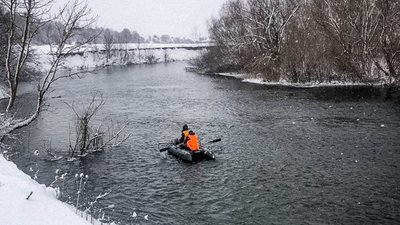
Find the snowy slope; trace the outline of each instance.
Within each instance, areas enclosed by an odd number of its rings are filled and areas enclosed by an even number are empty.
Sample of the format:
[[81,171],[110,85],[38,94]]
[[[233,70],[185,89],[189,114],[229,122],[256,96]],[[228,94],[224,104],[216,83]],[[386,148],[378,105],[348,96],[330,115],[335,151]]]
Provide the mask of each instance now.
[[[0,224],[3,225],[90,225],[90,223],[76,215],[72,208],[64,203],[56,199],[56,193],[54,189],[41,185],[19,170],[14,163],[8,161],[0,154]],[[31,192],[33,192],[29,199],[26,199]]]
[[[107,65],[113,65],[118,66],[118,65],[141,64],[147,63],[146,57],[150,55],[154,56],[157,62],[165,62],[167,57],[168,61],[177,61],[188,60],[197,57],[201,51],[202,46],[203,47],[209,46],[209,44],[199,43],[193,44],[129,44],[121,46],[117,44],[113,49],[111,58],[107,61],[102,45],[88,45],[77,49],[73,55],[69,55],[65,57],[65,63],[61,66],[64,68],[92,68]],[[48,45],[42,46],[32,46],[36,53],[38,65],[35,67],[41,70],[48,70],[50,66],[49,62],[52,57],[49,53],[50,49]],[[125,49],[129,49],[126,54]]]

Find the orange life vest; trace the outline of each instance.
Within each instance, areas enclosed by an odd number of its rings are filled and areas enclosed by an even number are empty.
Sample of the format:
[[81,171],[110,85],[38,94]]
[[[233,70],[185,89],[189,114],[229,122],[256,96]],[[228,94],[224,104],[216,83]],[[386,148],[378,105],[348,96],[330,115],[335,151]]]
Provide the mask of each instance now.
[[184,140],[182,141],[185,141],[189,135],[189,130],[183,130],[182,133],[184,136]]
[[192,151],[198,151],[200,148],[200,146],[197,134],[191,135],[189,133],[188,138],[188,140],[186,144],[188,148]]

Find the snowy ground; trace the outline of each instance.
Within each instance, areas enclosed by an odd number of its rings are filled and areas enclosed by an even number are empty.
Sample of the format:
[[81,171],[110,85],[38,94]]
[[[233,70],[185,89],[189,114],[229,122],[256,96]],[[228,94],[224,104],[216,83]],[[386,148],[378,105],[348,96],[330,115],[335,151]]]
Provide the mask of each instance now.
[[[55,189],[41,185],[18,169],[15,164],[6,160],[0,153],[0,224],[3,225],[84,225],[90,225],[91,223],[85,220],[76,214],[74,208],[56,199],[56,193]],[[91,224],[100,224],[97,220]],[[27,198],[32,191],[32,193],[28,200]]]
[[[106,61],[106,56],[103,50],[103,45],[86,45],[76,50],[74,55],[66,56],[64,66],[66,68],[92,68],[107,65],[116,65],[139,64],[148,63],[148,57],[152,55],[157,62],[189,60],[198,56],[202,48],[210,45],[207,43],[181,44],[138,44],[135,43],[131,44],[117,44],[113,47],[111,60]],[[51,58],[49,46],[45,45],[43,46],[33,46],[33,48],[37,54],[37,60],[39,64],[37,68],[41,70],[47,70],[49,67],[49,61]],[[127,56],[126,53],[126,48],[127,50]]]
[[[242,82],[254,83],[258,84],[274,86],[281,86],[298,87],[303,88],[324,87],[329,87],[350,86],[363,86],[368,85],[364,83],[340,82],[338,81],[333,81],[329,83],[327,82],[319,82],[297,83],[293,83],[283,79],[277,82],[270,82],[260,78],[246,78],[249,77],[245,74],[235,73],[216,73],[216,75],[222,76],[233,77],[242,80]],[[385,83],[376,83],[372,85],[382,85]]]
[[255,78],[250,78],[246,79],[243,79],[243,82],[254,83],[268,85],[286,86],[295,87],[311,88],[314,87],[325,87],[344,86],[363,86],[367,84],[361,83],[341,82],[335,81],[329,82],[331,83],[325,82],[317,82],[297,83],[292,83],[285,80],[283,80],[276,82],[271,82],[263,81],[263,79]]
[[10,96],[8,94],[5,87],[0,86],[0,99],[7,98]]

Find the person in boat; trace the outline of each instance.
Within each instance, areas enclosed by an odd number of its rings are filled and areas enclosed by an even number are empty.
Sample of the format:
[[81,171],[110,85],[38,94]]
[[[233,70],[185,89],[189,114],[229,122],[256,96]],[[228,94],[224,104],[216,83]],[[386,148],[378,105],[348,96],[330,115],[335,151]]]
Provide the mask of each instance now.
[[188,138],[189,133],[189,129],[187,124],[184,124],[181,132],[181,136],[180,139],[176,139],[175,142],[176,146],[177,145],[185,143],[187,136]]
[[180,145],[181,147],[182,148],[193,152],[198,151],[200,150],[200,146],[199,139],[197,134],[191,130],[190,130],[186,139],[184,143]]

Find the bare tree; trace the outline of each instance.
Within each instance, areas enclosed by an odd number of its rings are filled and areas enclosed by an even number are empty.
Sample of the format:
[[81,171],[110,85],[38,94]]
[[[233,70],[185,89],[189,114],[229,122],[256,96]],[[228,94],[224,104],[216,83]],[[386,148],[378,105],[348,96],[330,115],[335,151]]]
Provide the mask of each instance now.
[[141,49],[141,43],[140,36],[137,40],[137,44],[136,44],[138,56],[138,61],[140,62],[142,60]]
[[34,35],[38,33],[38,29],[49,19],[44,16],[48,8],[50,1],[40,1],[28,0],[24,1],[18,0],[1,0],[0,2],[2,7],[6,9],[9,16],[7,30],[7,45],[5,55],[5,60],[6,78],[10,92],[10,96],[6,110],[7,113],[14,105],[18,88],[20,78],[23,68],[26,65],[26,61],[31,52],[31,42]]
[[128,44],[132,39],[132,34],[129,29],[125,28],[121,31],[120,35],[119,42],[124,45],[124,54],[122,59],[123,61],[123,63],[128,63],[129,59],[129,54],[128,49],[129,51]]
[[398,21],[400,18],[400,4],[398,1],[386,0],[382,1],[374,0],[337,1],[327,0],[322,1],[313,1],[314,6],[314,18],[323,30],[331,39],[333,43],[337,43],[341,50],[337,53],[341,55],[338,59],[344,69],[356,75],[359,80],[365,80],[366,77],[372,77],[374,66],[389,78],[389,83],[391,83],[393,78],[398,77],[399,69],[400,37],[399,33],[400,27]]
[[[268,79],[279,79],[279,67],[281,50],[284,45],[285,28],[299,8],[299,5],[288,1],[254,0],[245,1],[237,0],[231,1],[225,4],[221,12],[221,18],[213,20],[210,30],[213,38],[225,53],[230,56],[234,55],[236,60],[225,59],[231,64],[241,64],[249,71],[254,73],[263,72],[268,75]],[[271,69],[277,68],[277,72]]]
[[103,34],[103,44],[106,56],[106,62],[108,63],[109,60],[112,56],[112,51],[114,47],[114,41],[115,41],[113,36],[110,30],[111,29],[105,29],[105,30]]
[[[4,52],[3,53],[7,51],[7,29],[6,25],[8,24],[7,21],[7,17],[4,12],[3,8],[4,7],[0,7],[0,52]],[[0,57],[0,74],[6,73],[5,72],[5,59],[4,57]],[[0,77],[0,81],[4,81],[6,80],[5,77]]]
[[[67,4],[62,8],[56,18],[52,18],[57,22],[58,41],[55,43],[50,43],[50,53],[51,57],[50,64],[50,68],[39,80],[37,87],[37,99],[36,106],[32,114],[27,118],[18,120],[14,120],[8,125],[7,133],[28,125],[37,118],[45,105],[46,95],[49,91],[53,83],[61,79],[80,75],[83,71],[75,72],[63,72],[60,76],[59,71],[64,62],[65,56],[74,52],[82,45],[91,41],[91,37],[84,42],[74,46],[68,45],[68,43],[77,33],[81,28],[88,27],[94,23],[94,18],[89,16],[90,12],[86,3],[76,0]],[[1,0],[1,3],[7,8],[10,17],[8,31],[8,45],[6,55],[6,73],[10,91],[10,98],[6,112],[9,112],[15,101],[16,95],[18,88],[18,84],[22,69],[26,64],[26,60],[31,51],[31,43],[33,36],[37,33],[38,29],[49,21],[47,11],[51,1],[19,0]],[[18,26],[17,17],[23,18],[23,25],[22,29]],[[12,62],[13,55],[19,56]],[[14,39],[20,36],[19,41]]]
[[389,85],[395,80],[400,80],[400,22],[400,2],[395,0],[385,0],[383,1],[379,1],[378,8],[379,13],[382,15],[383,27],[381,35],[379,40],[382,53],[385,60],[386,67],[379,65],[378,61],[374,62],[377,67],[385,73],[389,78]]
[[[93,144],[96,140],[99,144],[99,135],[100,135],[98,131],[93,134],[93,130],[90,126],[90,122],[92,118],[102,107],[105,103],[102,94],[98,93],[94,93],[88,105],[81,111],[83,112],[78,112],[72,105],[71,108],[75,113],[77,118],[76,133],[76,139],[74,145],[70,144],[70,154],[72,158],[75,154],[78,150],[82,156]],[[94,147],[99,147],[98,145]]]
[[156,57],[154,53],[154,51],[150,50],[145,50],[144,56],[144,60],[146,64],[153,64],[158,62],[159,60],[160,59]]
[[168,49],[164,49],[163,56],[165,64],[166,63],[172,61],[172,60],[167,50]]
[[[105,104],[105,101],[102,94],[98,92],[92,94],[92,96],[87,105],[83,106],[80,110],[73,106],[69,106],[74,112],[77,118],[77,121],[75,129],[75,139],[74,143],[70,143],[69,150],[71,157],[78,156],[82,157],[86,155],[91,152],[99,151],[112,142],[114,142],[113,146],[118,146],[129,138],[131,134],[126,135],[122,134],[125,129],[127,124],[119,122],[115,125],[112,120],[106,129],[107,131],[102,130],[103,123],[101,123],[95,130],[92,119]],[[75,153],[79,152],[79,154]]]
[[[270,76],[266,78],[276,80],[280,77],[281,70],[279,69],[281,61],[280,57],[282,48],[284,44],[285,29],[288,23],[293,17],[299,8],[300,5],[292,4],[288,1],[255,0],[248,0],[248,9],[245,9],[245,19],[247,24],[246,28],[247,38],[247,44],[251,46],[251,49],[254,49],[258,52],[256,58],[252,60],[251,69],[256,71],[265,71],[266,68],[269,75]],[[278,70],[272,70],[269,68],[275,68]]]
[[[210,49],[209,54],[204,54],[204,59],[206,64],[216,64],[212,66],[217,70],[226,65],[245,65],[247,61],[247,51],[246,40],[244,39],[246,31],[246,24],[243,17],[244,11],[244,3],[240,0],[231,1],[224,4],[221,13],[221,17],[218,19],[214,18],[211,22],[209,32],[210,30],[211,37],[215,42],[217,47]],[[201,65],[196,65],[201,68]]]

